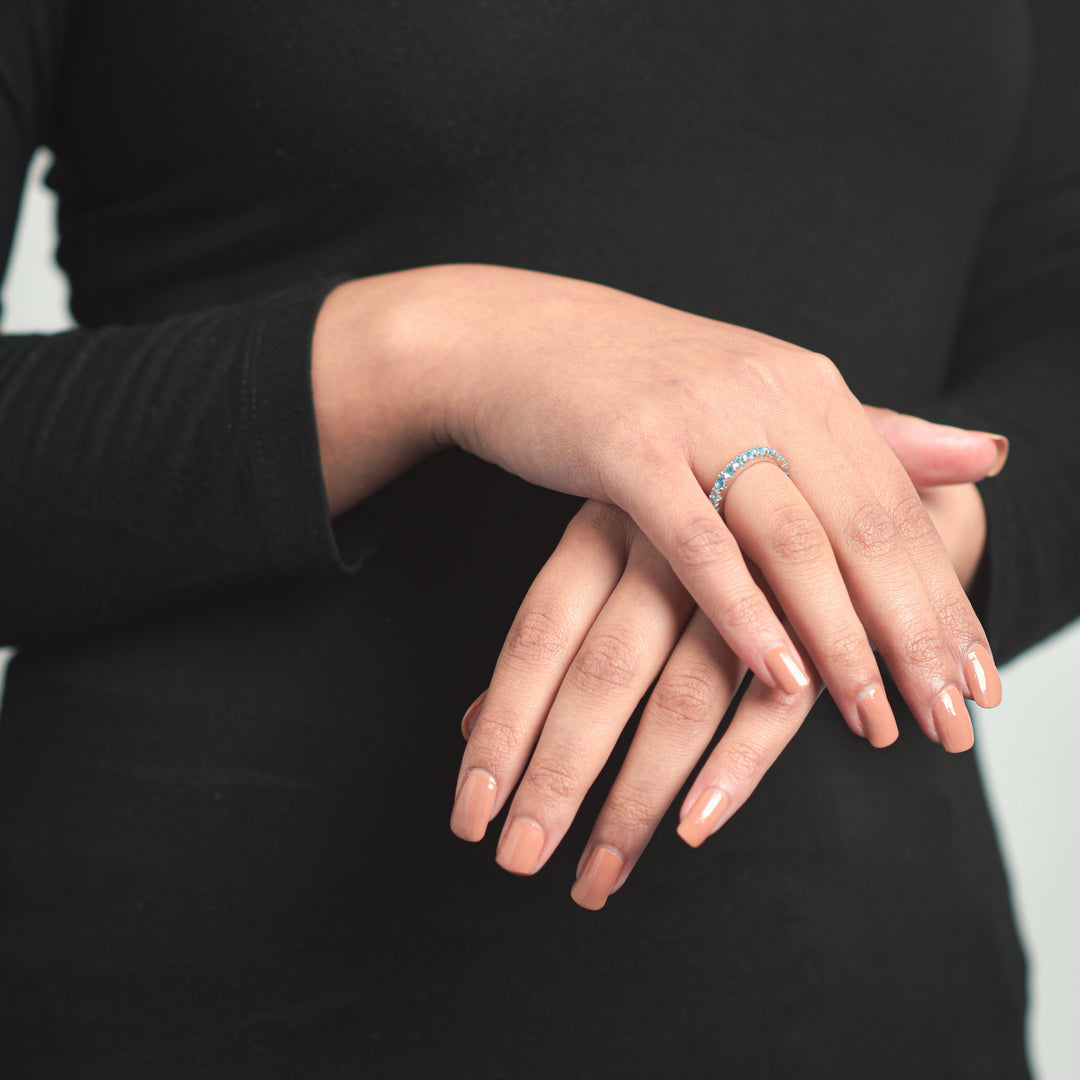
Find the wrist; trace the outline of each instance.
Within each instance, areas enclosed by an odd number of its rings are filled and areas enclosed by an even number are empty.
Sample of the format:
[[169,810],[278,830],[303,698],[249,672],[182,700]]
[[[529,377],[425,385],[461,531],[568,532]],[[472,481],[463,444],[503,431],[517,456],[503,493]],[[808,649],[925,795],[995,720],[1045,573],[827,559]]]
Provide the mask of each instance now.
[[415,290],[409,277],[419,270],[349,281],[328,294],[316,321],[312,342],[312,386],[323,476],[332,516],[366,498],[421,459],[446,445],[439,435],[439,407],[437,381],[431,377],[432,358],[424,354],[422,346],[410,332],[409,311]]

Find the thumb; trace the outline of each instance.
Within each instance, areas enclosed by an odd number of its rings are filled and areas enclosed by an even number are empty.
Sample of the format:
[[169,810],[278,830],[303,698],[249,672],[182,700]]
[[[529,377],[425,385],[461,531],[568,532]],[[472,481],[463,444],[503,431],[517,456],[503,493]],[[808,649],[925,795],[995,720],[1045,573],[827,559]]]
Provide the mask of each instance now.
[[913,416],[871,406],[864,406],[869,418],[878,432],[903,464],[916,488],[975,481],[997,475],[1003,467],[1008,456],[1009,442],[1004,436],[938,424]]

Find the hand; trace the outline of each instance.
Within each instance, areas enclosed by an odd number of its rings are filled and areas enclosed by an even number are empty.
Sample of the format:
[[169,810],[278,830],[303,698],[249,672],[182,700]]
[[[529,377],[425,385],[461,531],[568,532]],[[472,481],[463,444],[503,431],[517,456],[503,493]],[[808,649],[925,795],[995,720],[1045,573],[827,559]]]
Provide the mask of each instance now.
[[[533,713],[535,702],[552,701],[532,766],[509,813],[497,856],[504,867],[519,873],[534,873],[557,845],[634,707],[662,665],[664,670],[645,711],[628,756],[601,813],[581,863],[572,895],[586,907],[599,907],[628,874],[669,804],[712,738],[745,671],[698,610],[679,638],[690,602],[665,565],[625,516],[609,507],[586,504],[522,606],[489,689],[467,712],[462,729],[477,728],[477,743],[495,738],[506,753],[498,784],[485,769],[473,769],[466,752],[454,825],[457,832],[483,831],[515,779],[524,767],[536,733],[519,721]],[[754,679],[730,727],[699,774],[684,803],[680,834],[696,847],[741,806],[801,724],[815,697],[817,687],[795,696],[778,693]],[[986,437],[873,409],[873,420],[905,457],[904,464],[916,482],[965,479],[985,473]],[[627,658],[616,667],[627,676],[615,683],[567,677],[571,672],[601,670],[588,652],[604,641]],[[566,625],[580,619],[578,632],[568,638],[550,635],[550,620],[537,621],[538,602]],[[885,745],[897,736],[895,727],[865,732],[876,745]],[[966,487],[982,507],[973,484],[940,489],[954,494]],[[965,534],[980,532],[971,520],[953,531]],[[559,777],[559,800],[551,801],[551,776]],[[480,750],[481,760],[492,761],[490,750]]]
[[[828,359],[763,334],[666,308],[601,286],[528,272],[486,267],[439,267],[426,270],[384,335],[396,344],[394,370],[413,370],[419,410],[433,413],[443,441],[453,442],[538,484],[598,499],[626,510],[734,652],[767,686],[794,692],[810,683],[793,641],[797,636],[849,723],[856,725],[859,703],[874,699],[880,676],[867,634],[875,642],[911,710],[928,731],[956,710],[973,650],[992,666],[986,639],[910,480]],[[736,452],[761,443],[779,447],[791,464],[790,480],[773,466],[750,467],[732,485],[721,520],[704,495],[719,470]],[[790,634],[746,563],[755,564],[794,632]]]
[[[809,664],[817,668],[850,726],[871,706],[889,723],[870,635],[916,718],[929,733],[940,728],[946,748],[965,749],[967,738],[954,722],[975,667],[994,671],[986,639],[912,483],[827,358],[744,328],[688,314],[590,283],[498,267],[445,266],[354,282],[331,295],[316,328],[312,370],[320,440],[330,504],[340,508],[437,444],[454,443],[534,482],[618,506],[636,523],[737,657],[770,689],[794,692],[810,687]],[[721,467],[741,450],[764,443],[781,448],[791,464],[790,480],[773,465],[747,468],[729,490],[722,519],[704,494]],[[379,451],[365,456],[374,434]]]

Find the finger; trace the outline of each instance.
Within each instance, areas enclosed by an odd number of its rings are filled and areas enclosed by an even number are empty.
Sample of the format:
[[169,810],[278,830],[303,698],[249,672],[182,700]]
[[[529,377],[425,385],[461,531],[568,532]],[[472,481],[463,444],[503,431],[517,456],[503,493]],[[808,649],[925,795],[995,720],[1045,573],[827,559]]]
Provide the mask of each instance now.
[[1009,450],[1008,440],[1002,435],[965,429],[934,423],[921,418],[888,410],[864,406],[865,413],[875,429],[899,460],[916,488],[977,481],[997,475],[1005,465]]
[[462,718],[461,723],[461,729],[463,737],[467,742],[480,710],[486,698],[488,691],[485,689],[473,702],[468,708]]
[[566,674],[509,809],[496,857],[500,865],[514,873],[531,874],[540,868],[564,836],[590,787],[608,760],[628,720],[666,660],[691,612],[692,602],[655,548],[644,540],[633,547],[623,577],[593,625]]
[[490,686],[467,711],[462,723],[468,742],[457,780],[450,829],[462,839],[479,841],[517,781],[568,668],[594,620],[618,582],[626,563],[628,536],[626,515],[612,507],[591,500],[575,515],[551,557],[536,578],[517,613],[497,661]]
[[650,470],[650,483],[633,483],[617,494],[620,503],[662,554],[690,594],[743,663],[768,685],[795,692],[809,684],[809,678],[798,662],[798,653],[785,627],[749,571],[741,549],[683,458],[657,461]]
[[988,534],[985,503],[977,484],[967,483],[919,489],[918,494],[928,516],[933,523],[944,546],[950,563],[963,589],[970,594],[984,557]]
[[924,731],[952,753],[970,749],[974,734],[962,699],[968,683],[962,667],[979,662],[995,673],[985,636],[933,526],[905,472],[893,455],[881,452],[880,439],[861,415],[842,439],[852,455],[824,472],[816,455],[810,457],[799,481],[828,533],[855,608],[890,669],[901,692]]
[[774,464],[762,463],[742,471],[728,490],[725,509],[728,524],[744,551],[763,575],[852,730],[866,735],[874,746],[886,746],[897,738],[897,728],[881,682],[879,667],[862,621],[853,604],[825,529],[797,487]]
[[699,608],[693,615],[673,651],[648,700],[626,758],[600,812],[580,861],[571,896],[577,904],[593,911],[602,907],[610,894],[625,881],[671,803],[712,740],[746,670]]
[[681,807],[678,835],[692,847],[697,847],[722,827],[744,804],[797,732],[811,709],[822,685],[821,679],[809,664],[813,684],[795,696],[782,694],[753,679],[744,695],[728,728],[700,770]]
[[[947,549],[918,493],[911,491],[911,481],[902,468],[887,455],[879,456],[873,454],[876,433],[864,422],[857,422],[850,443],[867,459],[869,478],[886,508],[895,520],[938,617],[959,673],[959,686],[961,693],[983,708],[991,708],[1000,703],[1002,694],[1001,681],[983,628],[958,577]],[[960,708],[957,721],[946,715],[943,703],[940,720],[961,736],[960,743],[969,742],[967,710]]]

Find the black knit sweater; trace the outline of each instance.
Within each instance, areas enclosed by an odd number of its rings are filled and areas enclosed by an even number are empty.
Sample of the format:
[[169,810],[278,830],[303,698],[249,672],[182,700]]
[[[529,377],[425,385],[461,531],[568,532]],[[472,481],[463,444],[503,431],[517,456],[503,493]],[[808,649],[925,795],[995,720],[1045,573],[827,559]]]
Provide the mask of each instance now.
[[895,749],[871,753],[823,702],[743,812],[699,853],[681,847],[667,821],[628,883],[599,917],[575,910],[566,895],[591,820],[588,811],[537,879],[513,880],[493,867],[491,844],[468,849],[446,831],[464,707],[484,685],[515,606],[576,506],[454,451],[432,459],[332,525],[320,477],[309,375],[311,325],[334,280],[459,260],[521,266],[592,280],[784,338],[832,357],[860,399],[1010,436],[1009,468],[983,487],[989,523],[984,620],[998,659],[1008,658],[1080,613],[1080,445],[1073,416],[1080,399],[1080,8],[1063,0],[915,0],[901,4],[625,0],[357,3],[344,0],[5,0],[0,11],[0,248],[10,235],[26,164],[36,145],[50,145],[77,331],[0,340],[0,641],[17,644],[0,730],[0,1059],[20,1076],[466,1076],[1022,1077],[1023,972],[993,835],[972,757],[948,758],[907,719]]

